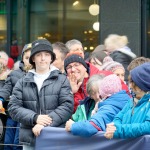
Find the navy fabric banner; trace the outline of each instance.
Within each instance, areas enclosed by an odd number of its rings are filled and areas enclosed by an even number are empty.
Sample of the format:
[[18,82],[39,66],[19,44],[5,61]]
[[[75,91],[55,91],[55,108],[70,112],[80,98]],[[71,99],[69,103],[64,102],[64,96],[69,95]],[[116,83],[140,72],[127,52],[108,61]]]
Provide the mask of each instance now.
[[64,128],[45,127],[42,131],[39,137],[36,138],[36,150],[150,150],[150,135],[147,135],[136,138],[130,139],[113,139],[109,140],[104,137],[104,132],[99,132],[95,135],[89,138],[83,138],[76,136],[73,135],[68,132],[66,132]]

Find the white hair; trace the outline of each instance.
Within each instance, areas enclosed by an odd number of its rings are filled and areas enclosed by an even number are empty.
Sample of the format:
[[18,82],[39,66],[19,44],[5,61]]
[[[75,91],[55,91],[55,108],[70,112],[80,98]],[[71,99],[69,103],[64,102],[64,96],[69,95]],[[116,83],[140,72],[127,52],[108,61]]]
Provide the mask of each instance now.
[[68,41],[67,41],[65,45],[66,45],[66,47],[70,50],[72,45],[78,44],[82,46],[82,44],[79,40],[73,39]]
[[91,76],[88,81],[86,85],[86,90],[89,95],[91,95],[92,89],[94,87],[97,89],[99,89],[100,83],[105,76],[101,74],[98,74]]

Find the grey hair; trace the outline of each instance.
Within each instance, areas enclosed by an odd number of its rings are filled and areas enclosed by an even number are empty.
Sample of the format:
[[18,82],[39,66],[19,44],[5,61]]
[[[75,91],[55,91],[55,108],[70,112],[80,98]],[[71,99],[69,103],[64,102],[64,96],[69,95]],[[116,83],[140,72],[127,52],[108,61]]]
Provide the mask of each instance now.
[[52,44],[53,49],[57,49],[61,54],[61,59],[64,60],[69,51],[69,50],[64,43],[60,42],[56,42]]
[[66,46],[69,50],[70,51],[72,45],[78,44],[82,46],[83,47],[81,42],[80,41],[76,39],[72,39],[72,40],[67,41],[65,45],[66,45]]
[[97,75],[93,75],[92,78],[91,76],[86,85],[86,90],[89,95],[91,95],[92,89],[94,87],[96,87],[98,90],[100,83],[105,76],[106,75],[100,74],[95,74]]

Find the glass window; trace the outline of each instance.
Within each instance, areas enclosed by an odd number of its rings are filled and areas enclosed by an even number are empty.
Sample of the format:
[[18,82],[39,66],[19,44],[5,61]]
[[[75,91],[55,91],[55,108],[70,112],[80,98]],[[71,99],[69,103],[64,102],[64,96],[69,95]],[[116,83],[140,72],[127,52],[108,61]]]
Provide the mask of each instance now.
[[22,0],[12,0],[12,19],[12,46],[14,47],[17,45],[19,52],[21,55],[22,48],[25,44],[33,41],[40,38],[47,38],[51,43],[59,41],[66,43],[67,41],[72,39],[76,39],[80,40],[83,44],[85,50],[90,51],[94,49],[98,45],[99,35],[99,31],[95,31],[93,28],[93,24],[98,21],[98,16],[92,16],[89,12],[89,6],[93,4],[95,1],[87,0],[81,0],[79,1],[71,0],[25,0],[27,1]]
[[146,40],[147,44],[146,55],[146,57],[150,57],[150,53],[149,49],[150,47],[150,1],[147,1],[147,7],[148,9],[149,7],[149,9],[146,10],[148,11],[147,14],[147,34],[148,32],[147,37],[147,42]]
[[95,46],[99,45],[98,44],[99,35],[98,34],[99,32],[94,30],[93,27],[93,23],[97,21],[98,17],[99,16],[94,16],[90,15],[89,10],[88,11],[89,7],[95,1],[87,0],[82,0],[78,1],[70,0],[33,0],[31,1],[30,18],[30,40],[32,41],[38,38],[46,38],[53,43],[53,42],[60,41],[65,42],[72,39],[76,39],[80,40],[83,44],[85,50],[93,50]]
[[6,49],[6,44],[7,32],[7,28],[6,30],[7,26],[7,20],[6,13],[7,15],[6,10],[6,1],[4,0],[0,0],[0,50],[1,50],[5,51]]
[[21,0],[13,0],[11,4],[12,6],[12,13],[11,11],[12,22],[11,39],[11,47],[10,51],[11,57],[15,60],[21,59],[20,58],[23,46],[27,43],[29,43],[29,39],[27,39],[27,37],[29,30],[28,25],[29,23],[27,19],[27,16],[29,16],[27,12],[28,12],[28,0],[27,1]]

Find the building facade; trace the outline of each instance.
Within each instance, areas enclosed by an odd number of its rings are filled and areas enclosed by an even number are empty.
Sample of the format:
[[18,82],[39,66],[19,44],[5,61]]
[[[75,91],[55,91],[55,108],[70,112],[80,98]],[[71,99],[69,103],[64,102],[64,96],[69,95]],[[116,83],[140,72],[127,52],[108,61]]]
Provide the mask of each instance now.
[[[0,50],[5,50],[11,56],[11,51],[16,45],[18,48],[20,54],[24,45],[25,44],[31,42],[39,38],[47,38],[51,43],[59,41],[66,43],[65,42],[71,39],[77,39],[81,41],[86,51],[91,51],[99,44],[103,44],[105,38],[110,34],[114,34],[127,35],[129,39],[129,47],[139,56],[143,56],[150,57],[150,53],[148,50],[150,43],[150,4],[149,0],[86,0],[77,0],[79,1],[71,0],[14,0],[0,0]],[[100,8],[99,14],[95,15],[91,15],[89,12],[89,7],[93,4],[98,4]],[[99,30],[93,28],[94,23],[100,22]]]

